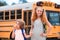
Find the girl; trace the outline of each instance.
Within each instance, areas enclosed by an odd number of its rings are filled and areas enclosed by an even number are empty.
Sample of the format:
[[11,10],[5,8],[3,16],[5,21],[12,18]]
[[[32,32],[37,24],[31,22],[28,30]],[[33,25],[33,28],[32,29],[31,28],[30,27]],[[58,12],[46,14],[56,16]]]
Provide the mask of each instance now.
[[[24,25],[26,24],[22,20],[19,20],[16,22],[16,25],[14,26],[13,33],[12,33],[12,38],[15,38],[15,40],[25,40],[24,37],[29,38],[31,36],[31,32],[30,35],[26,35],[25,30],[24,30]],[[23,31],[22,31],[23,28]],[[22,33],[23,32],[23,33]]]
[[[46,40],[46,36],[48,32],[49,33],[51,29],[52,26],[48,21],[46,17],[45,11],[41,8],[43,7],[36,7],[35,12],[32,13],[31,22],[32,20],[31,24],[32,22],[32,28],[31,26],[32,34],[33,34],[31,38],[31,40]],[[47,23],[45,24],[48,25],[49,29],[48,29],[46,34],[42,32],[44,32],[43,25],[43,23]],[[43,21],[43,19],[44,19],[44,20]]]

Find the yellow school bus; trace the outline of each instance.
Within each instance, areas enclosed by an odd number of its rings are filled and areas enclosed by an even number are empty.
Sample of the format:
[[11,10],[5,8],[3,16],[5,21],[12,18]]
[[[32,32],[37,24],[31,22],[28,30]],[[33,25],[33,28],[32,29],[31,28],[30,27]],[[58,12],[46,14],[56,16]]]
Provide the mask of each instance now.
[[[5,38],[10,38],[10,34],[12,31],[13,27],[15,24],[17,19],[21,19],[24,20],[26,25],[24,26],[27,27],[28,27],[28,24],[30,28],[31,23],[30,16],[31,18],[32,8],[32,4],[34,3],[23,3],[25,4],[20,4],[8,6],[4,6],[0,7],[0,39]],[[28,31],[27,30],[27,32],[28,32]]]
[[[46,1],[39,1],[41,2],[37,2],[33,4],[33,13],[35,9],[35,8],[39,6],[43,6],[42,7],[46,12],[46,13],[48,20],[52,25],[53,26],[49,34],[47,34],[47,38],[57,38],[60,34],[60,4],[55,3]],[[48,29],[47,24],[45,28],[46,28],[46,31]],[[58,36],[58,34],[59,34],[59,35]]]
[[[31,26],[31,15],[35,9],[35,7],[40,6],[44,7],[43,8],[46,12],[47,17],[49,21],[53,26],[51,31],[47,36],[47,38],[56,37],[57,37],[59,32],[60,32],[60,5],[56,4],[56,3],[44,1],[45,2],[41,1],[40,2],[30,3],[19,4],[8,6],[6,6],[0,7],[0,38],[10,38],[10,34],[13,28],[13,26],[14,26],[17,19],[21,19],[25,21],[25,26],[27,29],[26,28],[27,32],[27,34]],[[46,26],[46,31],[48,28],[46,24]]]

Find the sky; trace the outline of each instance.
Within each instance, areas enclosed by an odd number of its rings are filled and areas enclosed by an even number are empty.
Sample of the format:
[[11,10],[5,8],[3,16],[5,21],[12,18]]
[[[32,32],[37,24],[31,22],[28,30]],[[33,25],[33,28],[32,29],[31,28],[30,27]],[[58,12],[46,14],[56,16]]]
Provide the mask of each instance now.
[[[20,1],[18,0],[5,0],[10,6],[13,2],[18,3]],[[54,2],[58,4],[60,4],[60,0],[42,0],[43,1],[49,1]],[[41,0],[26,0],[29,2],[34,2],[41,1]]]

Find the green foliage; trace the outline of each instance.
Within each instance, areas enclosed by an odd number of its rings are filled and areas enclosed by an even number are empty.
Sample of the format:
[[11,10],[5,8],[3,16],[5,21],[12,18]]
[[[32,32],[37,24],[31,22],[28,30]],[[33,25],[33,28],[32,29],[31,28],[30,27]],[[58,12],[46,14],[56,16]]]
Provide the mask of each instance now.
[[13,2],[11,5],[15,5],[16,3]]
[[8,4],[4,1],[0,1],[0,6],[4,6]]
[[19,0],[19,2],[26,3],[27,3],[27,0]]

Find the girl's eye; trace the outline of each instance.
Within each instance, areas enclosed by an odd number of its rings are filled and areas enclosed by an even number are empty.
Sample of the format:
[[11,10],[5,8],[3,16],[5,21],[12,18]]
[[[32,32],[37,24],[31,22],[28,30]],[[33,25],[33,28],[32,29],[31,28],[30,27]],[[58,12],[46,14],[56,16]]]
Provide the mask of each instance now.
[[40,11],[39,9],[38,12]]
[[43,12],[40,10],[38,10],[38,12]]
[[41,10],[40,12],[42,12]]

